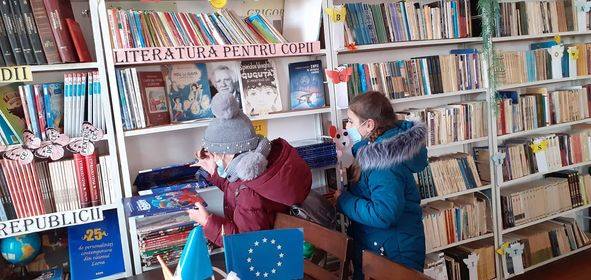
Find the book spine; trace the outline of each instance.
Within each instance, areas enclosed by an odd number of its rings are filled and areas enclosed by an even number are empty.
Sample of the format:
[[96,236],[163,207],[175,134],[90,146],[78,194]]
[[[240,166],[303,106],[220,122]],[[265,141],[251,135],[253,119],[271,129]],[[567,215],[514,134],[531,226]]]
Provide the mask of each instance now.
[[2,17],[6,30],[6,34],[8,38],[8,41],[11,47],[14,58],[17,65],[22,65],[27,64],[21,47],[17,37],[15,24],[12,16],[9,3],[3,0],[0,4],[0,12],[2,13]]
[[92,205],[90,190],[89,183],[87,179],[87,172],[85,169],[85,161],[84,156],[78,154],[74,154],[75,177],[76,177],[78,188],[78,192],[80,204],[81,208],[91,207]]
[[25,60],[27,64],[32,65],[37,64],[34,55],[31,45],[28,38],[26,29],[22,14],[20,10],[20,6],[18,2],[20,0],[9,0],[9,3],[14,25],[15,32],[20,44]]
[[38,85],[33,85],[34,97],[38,123],[41,135],[41,139],[45,140],[46,135],[45,134],[47,126],[47,124],[45,118],[44,98],[42,90],[42,85],[36,84]]
[[101,205],[101,192],[99,184],[98,175],[96,152],[93,154],[88,156],[84,156],[87,179],[89,184],[90,192],[90,197],[92,206],[97,206]]
[[43,0],[29,0],[32,9],[32,13],[34,17],[34,21],[36,28],[45,57],[46,63],[51,64],[55,64],[62,63],[57,47],[48,16],[44,5]]
[[67,27],[65,19],[67,15],[72,13],[68,3],[63,0],[43,0],[53,35],[54,36],[58,52],[63,63],[64,62],[76,62],[76,58],[74,46]]
[[20,7],[21,12],[25,27],[33,52],[37,64],[48,64],[44,53],[43,48],[40,37],[35,21],[33,13],[32,8],[29,2],[31,0],[18,0]]

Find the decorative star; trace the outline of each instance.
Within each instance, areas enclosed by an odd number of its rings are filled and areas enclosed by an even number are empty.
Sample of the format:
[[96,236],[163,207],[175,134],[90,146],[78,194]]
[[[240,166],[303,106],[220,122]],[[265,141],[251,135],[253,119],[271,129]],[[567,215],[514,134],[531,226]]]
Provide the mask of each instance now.
[[262,240],[264,244],[265,243],[267,242],[267,238],[263,238]]
[[249,257],[248,259],[247,257],[247,262],[250,263],[251,263],[252,259]]
[[253,253],[253,249],[251,248],[248,250],[249,254],[252,254]]
[[268,277],[268,273],[265,272],[263,275],[266,279]]
[[274,274],[276,273],[276,269],[272,269],[271,271],[273,275]]
[[283,258],[284,256],[283,252],[282,254],[281,252],[279,255],[280,258]]
[[258,278],[260,276],[260,272],[257,271],[255,274]]
[[255,241],[254,244],[255,246],[259,246],[259,242],[257,241]]
[[280,250],[282,249],[282,246],[281,245],[277,245],[277,249]]
[[254,267],[252,266],[250,266],[249,269],[250,271],[254,271]]
[[276,242],[273,238],[271,241],[271,244],[275,244]]
[[277,266],[280,267],[281,267],[282,263],[283,262],[277,262]]

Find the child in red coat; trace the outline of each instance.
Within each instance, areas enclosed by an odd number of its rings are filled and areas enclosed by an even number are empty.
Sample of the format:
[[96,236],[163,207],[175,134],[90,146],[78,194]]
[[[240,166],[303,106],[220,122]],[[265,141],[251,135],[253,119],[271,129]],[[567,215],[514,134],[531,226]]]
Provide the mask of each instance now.
[[205,152],[200,155],[198,165],[210,174],[208,181],[217,186],[224,192],[224,217],[211,214],[200,204],[197,210],[189,210],[190,217],[204,227],[205,236],[217,245],[222,245],[222,228],[226,234],[269,229],[273,229],[276,213],[288,211],[291,205],[302,203],[310,192],[312,180],[311,171],[305,162],[300,158],[295,149],[281,138],[271,141],[262,136],[256,135],[250,119],[241,111],[235,98],[230,94],[217,94],[212,100],[211,107],[215,117],[206,130],[203,139],[203,147]]

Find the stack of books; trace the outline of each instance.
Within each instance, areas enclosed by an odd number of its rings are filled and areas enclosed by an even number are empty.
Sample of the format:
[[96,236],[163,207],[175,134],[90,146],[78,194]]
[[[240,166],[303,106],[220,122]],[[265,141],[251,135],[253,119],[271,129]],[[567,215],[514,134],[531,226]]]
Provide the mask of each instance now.
[[[504,240],[511,243],[518,242],[524,245],[524,249],[522,257],[524,267],[526,268],[553,258],[560,256],[588,245],[590,240],[590,233],[583,231],[574,218],[561,217],[525,228],[511,233],[504,236]],[[512,265],[509,269],[509,273],[513,273]]]
[[311,140],[305,140],[299,141],[292,143],[298,154],[308,165],[311,168],[319,168],[333,166],[337,165],[337,159],[336,144],[332,141],[327,140],[323,139],[313,139]]
[[423,207],[423,221],[426,243],[426,248],[428,251],[434,249],[463,240],[483,235],[487,233],[492,229],[491,224],[488,198],[479,194],[473,194],[455,197],[445,201],[437,201],[430,203]]
[[49,0],[41,0],[21,1],[11,0],[0,2],[0,11],[2,18],[0,25],[0,66],[51,64],[71,62],[88,62],[92,60],[81,29],[79,25],[75,20],[73,11],[69,1]]
[[410,60],[403,60],[379,63],[357,64],[344,65],[353,69],[353,73],[347,84],[347,88],[350,100],[355,96],[370,91],[377,91],[385,93],[391,100],[409,97],[478,89],[483,87],[483,80],[481,68],[481,59],[477,50],[471,49],[454,50],[448,55],[444,55],[414,58]]
[[426,256],[424,273],[433,278],[441,277],[441,272],[450,280],[461,280],[470,279],[468,268],[464,260],[468,259],[470,254],[474,254],[478,256],[477,268],[478,274],[478,279],[488,280],[492,280],[496,278],[495,256],[495,250],[493,242],[489,240],[481,240],[445,250],[441,252],[427,254]]
[[112,47],[116,49],[131,48],[169,47],[215,45],[269,44],[282,43],[287,42],[284,38],[263,15],[257,13],[251,15],[244,19],[238,16],[235,12],[223,9],[218,12],[210,13],[199,13],[148,11],[111,9],[107,10],[112,42]]
[[0,208],[0,220],[7,220],[28,217],[62,211],[74,210],[86,207],[96,206],[113,203],[115,199],[111,189],[109,173],[109,166],[105,155],[97,158],[96,154],[89,156],[83,156],[76,154],[73,159],[50,162],[41,161],[24,165],[11,160],[5,159],[0,161],[0,200],[2,204]]
[[197,224],[189,218],[187,214],[182,212],[165,215],[144,218],[137,220],[137,229],[138,245],[142,268],[144,269],[160,266],[156,257],[161,256],[165,262],[170,265],[176,264],[185,245],[189,233]]
[[187,189],[200,189],[209,187],[211,185],[204,179],[209,176],[204,170],[196,166],[192,163],[187,163],[167,166],[151,169],[139,171],[139,172],[134,182],[139,195],[159,194]]
[[496,33],[498,37],[505,36],[536,35],[548,33],[554,33],[572,31],[578,30],[577,13],[585,13],[576,7],[576,1],[570,0],[544,1],[537,0],[533,1],[521,1],[500,3],[500,13],[498,17],[499,21]]
[[586,192],[591,186],[584,185],[589,181],[582,178],[576,170],[567,170],[565,171],[548,174],[546,179],[530,183],[524,184],[501,190],[501,200],[503,227],[508,228],[530,222],[575,208],[589,203]]
[[590,117],[590,94],[588,86],[580,87],[558,90],[549,92],[546,88],[528,88],[525,94],[520,95],[516,92],[506,91],[502,91],[498,93],[502,99],[498,104],[497,133],[501,135],[512,133],[525,130],[529,130],[550,125],[581,120],[585,119]]
[[470,189],[481,187],[482,183],[479,175],[472,155],[464,153],[458,153],[437,157],[431,157],[429,160],[429,165],[422,171],[415,175],[420,194],[422,199],[440,196],[454,193]]
[[471,20],[472,14],[469,0],[452,0],[450,1],[435,1],[428,3],[424,3],[417,1],[389,1],[389,3],[374,4],[358,3],[350,3],[344,5],[347,11],[345,29],[345,40],[347,44],[353,43],[361,45],[384,43],[415,40],[446,39],[470,37],[472,29]]

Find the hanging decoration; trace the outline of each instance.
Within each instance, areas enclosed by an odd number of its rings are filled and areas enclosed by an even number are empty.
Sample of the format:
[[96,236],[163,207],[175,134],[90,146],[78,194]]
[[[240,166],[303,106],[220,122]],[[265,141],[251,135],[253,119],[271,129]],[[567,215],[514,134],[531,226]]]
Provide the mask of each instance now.
[[500,100],[500,96],[497,94],[498,80],[505,75],[505,70],[499,53],[495,51],[492,40],[496,29],[496,21],[497,17],[500,13],[498,0],[479,0],[477,4],[482,20],[482,28],[481,35],[483,39],[483,44],[482,53],[486,63],[485,65],[488,66],[487,76],[488,80],[488,87],[489,89],[487,93],[490,95],[491,105],[493,112],[498,115],[497,105]]
[[338,66],[335,70],[326,69],[325,72],[326,75],[328,80],[330,80],[333,84],[346,83],[347,83],[353,71],[353,68],[349,67]]
[[209,2],[212,7],[216,9],[222,9],[226,6],[227,2],[227,0],[209,0]]
[[68,144],[67,147],[69,150],[75,153],[79,153],[84,156],[88,156],[93,154],[95,148],[94,143],[99,141],[103,138],[104,134],[102,130],[93,126],[93,125],[88,122],[84,122],[82,126],[82,137],[75,139]]
[[334,8],[329,7],[325,9],[326,14],[328,15],[330,19],[333,23],[344,22],[345,20],[347,11],[345,6],[341,6],[339,7],[335,6]]

